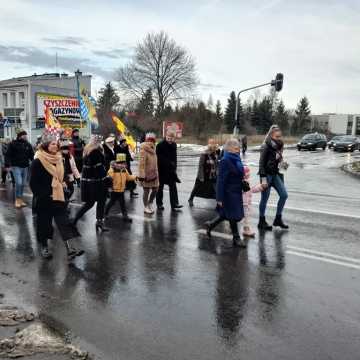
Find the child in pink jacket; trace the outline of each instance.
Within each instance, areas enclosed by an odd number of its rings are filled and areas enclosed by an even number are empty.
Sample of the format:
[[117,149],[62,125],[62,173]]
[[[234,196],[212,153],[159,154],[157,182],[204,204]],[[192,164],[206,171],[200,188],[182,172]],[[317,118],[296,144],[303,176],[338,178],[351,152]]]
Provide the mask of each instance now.
[[244,180],[248,182],[250,186],[250,191],[246,192],[243,192],[244,219],[243,220],[243,236],[252,237],[256,236],[255,235],[251,228],[250,221],[251,210],[252,202],[252,194],[264,191],[266,189],[266,185],[260,183],[252,187],[251,188],[250,181],[250,170],[249,166],[245,165],[244,168]]

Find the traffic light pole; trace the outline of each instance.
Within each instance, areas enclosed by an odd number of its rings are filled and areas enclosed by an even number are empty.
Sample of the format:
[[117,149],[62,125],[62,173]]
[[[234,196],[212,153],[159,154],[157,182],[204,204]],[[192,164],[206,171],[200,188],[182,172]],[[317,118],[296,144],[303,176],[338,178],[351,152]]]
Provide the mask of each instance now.
[[278,84],[281,88],[275,90],[277,91],[281,91],[282,87],[283,79],[283,75],[281,74],[276,74],[276,79],[266,83],[248,88],[242,90],[238,92],[236,100],[235,117],[235,124],[234,131],[233,135],[239,135],[240,123],[239,119],[238,118],[239,107],[240,95],[245,92],[269,85],[277,87]]

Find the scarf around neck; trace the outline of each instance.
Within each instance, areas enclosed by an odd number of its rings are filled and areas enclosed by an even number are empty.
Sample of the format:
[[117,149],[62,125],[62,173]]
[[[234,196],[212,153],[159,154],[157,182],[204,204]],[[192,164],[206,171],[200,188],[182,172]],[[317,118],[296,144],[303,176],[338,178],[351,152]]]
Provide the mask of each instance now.
[[48,153],[42,150],[37,152],[36,158],[37,157],[45,169],[52,177],[52,197],[54,201],[60,201],[65,202],[63,185],[64,173],[64,167],[61,153],[53,154]]

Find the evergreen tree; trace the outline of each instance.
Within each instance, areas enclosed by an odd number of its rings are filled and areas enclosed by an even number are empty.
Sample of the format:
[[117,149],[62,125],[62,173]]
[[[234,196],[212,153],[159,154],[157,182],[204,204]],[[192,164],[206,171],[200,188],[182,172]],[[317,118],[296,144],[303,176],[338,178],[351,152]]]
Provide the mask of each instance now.
[[278,103],[274,117],[274,123],[275,123],[280,127],[284,134],[288,134],[289,130],[289,114],[287,110],[286,111],[285,106],[282,100]]
[[[225,112],[224,121],[227,132],[232,133],[235,126],[235,122],[236,102],[236,95],[234,91],[232,91],[228,100],[228,103]],[[238,119],[241,119],[242,109],[240,101],[239,100]]]
[[111,113],[116,108],[119,103],[120,99],[116,92],[116,90],[109,81],[104,88],[100,89],[98,98],[97,103],[97,115],[99,122],[99,127],[102,134],[106,136],[110,133],[113,133],[117,130],[112,120]]
[[258,110],[259,122],[257,128],[258,133],[263,134],[265,134],[269,129],[273,123],[272,103],[272,99],[269,97],[264,97],[260,104],[259,103]]
[[297,108],[295,112],[294,123],[293,121],[292,131],[291,131],[293,135],[297,135],[302,134],[307,131],[311,128],[311,112],[309,102],[307,98],[308,97],[305,97],[301,98],[298,104]]
[[114,110],[114,109],[119,103],[120,99],[116,92],[116,89],[112,86],[111,82],[108,82],[105,86],[104,88],[100,89],[98,98],[97,103],[97,109],[103,116],[103,114],[107,114]]
[[253,102],[251,114],[251,126],[257,130],[259,129],[260,125],[259,108],[258,101],[255,99]]
[[147,116],[153,116],[154,114],[154,103],[153,96],[151,88],[149,88],[142,97],[136,107],[136,112],[139,114]]
[[223,114],[221,104],[219,100],[216,103],[215,115],[216,119],[217,122],[222,125],[223,119]]

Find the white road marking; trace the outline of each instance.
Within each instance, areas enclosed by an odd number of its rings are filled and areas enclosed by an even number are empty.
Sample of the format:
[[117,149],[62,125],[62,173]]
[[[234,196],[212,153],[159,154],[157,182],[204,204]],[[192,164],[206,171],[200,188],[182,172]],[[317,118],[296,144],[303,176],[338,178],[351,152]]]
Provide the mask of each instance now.
[[[130,213],[128,214],[131,219],[136,220],[147,222],[155,222],[156,220],[155,218],[148,216],[150,217],[138,215],[136,214],[132,214]],[[116,214],[111,215],[108,217],[114,216],[118,217],[122,217],[122,213],[118,213]]]
[[310,249],[303,248],[294,246],[287,245],[287,249],[294,250],[294,251],[308,253],[316,255],[322,257],[327,257],[332,258],[336,260],[341,260],[349,262],[352,262],[356,264],[360,264],[360,260],[354,258],[337,255],[332,254],[327,252],[322,252]]
[[[286,254],[288,254],[313,260],[316,260],[328,263],[346,267],[355,269],[360,270],[360,261],[357,259],[338,255],[325,252],[320,252],[315,250],[303,248],[287,245],[285,250]],[[212,231],[212,236],[228,240],[232,240],[232,235],[220,232]],[[199,234],[206,235],[206,230],[200,229],[196,232]],[[256,239],[255,241],[251,241],[257,243]]]
[[314,260],[316,260],[328,263],[355,269],[360,270],[360,265],[357,265],[349,263],[338,261],[317,256],[303,253],[293,251],[289,250],[291,251],[286,251],[287,254],[294,255],[296,256]]
[[[304,212],[316,214],[327,215],[338,217],[341,217],[353,219],[360,219],[360,216],[354,215],[350,215],[341,213],[331,212],[319,210],[310,209],[302,208],[298,208],[286,206],[285,209],[286,210]],[[273,208],[277,208],[277,205],[275,204],[269,204],[266,206]],[[259,205],[259,202],[253,202],[253,205]]]

